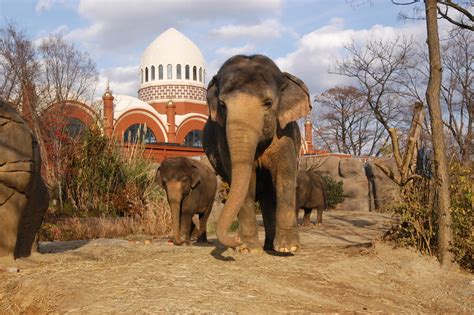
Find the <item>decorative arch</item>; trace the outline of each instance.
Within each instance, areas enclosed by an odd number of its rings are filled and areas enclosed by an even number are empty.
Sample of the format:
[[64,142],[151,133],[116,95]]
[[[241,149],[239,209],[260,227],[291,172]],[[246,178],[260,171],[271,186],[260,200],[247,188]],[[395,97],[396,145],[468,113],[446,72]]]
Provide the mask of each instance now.
[[152,81],[155,80],[155,67],[153,64],[151,67],[151,79]]
[[146,67],[145,70],[145,82],[148,82],[149,80],[149,74],[148,67]]
[[195,65],[193,68],[193,80],[196,81],[197,81],[197,68]]
[[167,67],[167,79],[172,79],[173,77],[172,72],[173,74],[172,68],[173,68],[171,64],[168,64]]
[[120,116],[115,124],[114,132],[114,136],[122,142],[124,132],[131,126],[135,124],[146,124],[147,128],[151,130],[155,136],[157,142],[166,142],[168,141],[166,129],[165,124],[155,115],[151,112],[147,110],[141,109],[133,109],[126,112]]
[[193,116],[186,119],[182,122],[177,130],[176,135],[176,142],[183,145],[185,137],[189,134],[187,133],[189,133],[194,130],[203,130],[206,120],[207,119],[201,116]]
[[71,138],[73,138],[81,134],[83,130],[92,126],[99,120],[98,114],[90,107],[85,104],[78,101],[71,100],[67,101],[54,103],[47,107],[42,114],[41,118],[47,132],[47,138],[51,136],[51,139],[46,139],[46,141],[67,135]]
[[59,117],[64,118],[72,118],[80,120],[85,126],[89,127],[97,121],[99,120],[99,115],[94,109],[87,105],[81,102],[73,100],[66,100],[68,101],[54,103],[47,107],[43,113],[43,119],[49,124],[54,122],[55,118]]
[[158,67],[158,78],[159,80],[163,80],[163,65],[160,64]]
[[176,69],[176,77],[177,79],[181,79],[181,64],[177,64]]
[[185,67],[185,79],[188,80],[190,79],[190,67],[191,66],[187,65]]

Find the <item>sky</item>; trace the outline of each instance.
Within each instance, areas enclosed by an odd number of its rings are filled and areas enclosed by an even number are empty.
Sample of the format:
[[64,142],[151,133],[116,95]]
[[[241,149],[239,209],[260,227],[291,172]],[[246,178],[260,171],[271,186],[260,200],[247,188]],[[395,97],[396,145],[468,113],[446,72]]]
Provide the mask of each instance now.
[[282,70],[289,72],[303,80],[308,86],[312,95],[316,95],[336,85],[348,84],[348,79],[328,72],[345,54],[344,46],[353,41],[361,45],[369,38],[391,39],[400,36],[413,37],[416,41],[425,42],[425,21],[402,21],[398,19],[399,13],[412,9],[405,6],[395,6],[388,0],[90,0],[0,0],[0,26],[13,22],[25,31],[36,44],[52,33],[62,33],[65,39],[80,49],[88,52],[96,63],[100,75],[96,95],[101,96],[108,80],[113,93],[137,96],[139,81],[139,66],[141,55],[146,47],[165,30],[174,27],[188,37],[201,49],[207,64],[207,82],[225,60],[235,54],[263,54],[272,58]]

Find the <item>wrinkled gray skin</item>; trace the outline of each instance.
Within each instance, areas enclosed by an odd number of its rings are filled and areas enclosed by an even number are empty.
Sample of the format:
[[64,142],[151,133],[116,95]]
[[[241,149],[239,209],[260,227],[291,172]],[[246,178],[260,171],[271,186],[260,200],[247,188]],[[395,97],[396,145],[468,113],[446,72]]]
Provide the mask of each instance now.
[[[227,60],[209,83],[207,94],[210,116],[204,128],[203,144],[206,154],[217,173],[231,185],[228,198],[217,224],[217,238],[223,244],[246,252],[262,250],[258,238],[255,210],[255,200],[260,202],[265,229],[265,249],[283,252],[294,252],[300,247],[295,214],[295,199],[297,160],[301,143],[301,136],[295,120],[308,114],[311,108],[308,90],[303,82],[290,74],[281,72],[271,59],[260,55],[248,56],[238,55]],[[228,236],[228,228],[238,215],[239,222],[239,237]]]
[[327,209],[327,186],[321,175],[308,171],[303,171],[299,170],[297,178],[296,201],[296,216],[298,217],[299,209],[304,209],[304,215],[302,225],[307,226],[311,225],[310,219],[311,213],[313,209],[317,208],[317,217],[316,224],[322,224],[322,216],[323,210]]
[[[192,233],[196,235],[198,243],[207,243],[207,221],[211,212],[216,192],[217,184],[217,179],[212,169],[198,161],[182,157],[164,159],[157,172],[156,177],[156,182],[166,190],[168,201],[172,212],[173,238],[174,244],[179,245],[183,243],[181,237],[184,237],[184,242],[189,244]],[[192,218],[196,212],[199,216],[199,230],[196,230]]]

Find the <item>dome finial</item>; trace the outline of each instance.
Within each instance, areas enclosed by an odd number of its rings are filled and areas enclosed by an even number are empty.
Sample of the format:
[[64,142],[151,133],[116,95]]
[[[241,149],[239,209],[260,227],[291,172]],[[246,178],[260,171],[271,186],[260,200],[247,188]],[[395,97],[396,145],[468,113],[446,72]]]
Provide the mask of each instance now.
[[109,79],[107,79],[106,88],[104,93],[103,98],[106,97],[112,97],[112,91],[110,89],[109,83]]

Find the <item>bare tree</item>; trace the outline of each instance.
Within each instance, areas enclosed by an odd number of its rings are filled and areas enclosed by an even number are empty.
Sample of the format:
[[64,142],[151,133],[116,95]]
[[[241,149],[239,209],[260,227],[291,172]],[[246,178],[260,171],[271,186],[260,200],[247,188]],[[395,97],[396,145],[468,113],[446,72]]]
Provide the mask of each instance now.
[[[471,1],[439,0],[424,0],[424,6],[423,10],[426,21],[427,33],[427,41],[429,61],[429,76],[428,85],[426,91],[426,100],[430,115],[431,132],[434,157],[436,187],[438,198],[438,226],[439,230],[438,251],[438,258],[442,266],[449,269],[455,266],[453,253],[449,250],[453,241],[452,222],[450,207],[449,180],[446,153],[446,146],[443,131],[442,113],[441,109],[440,100],[442,76],[442,69],[439,34],[438,29],[438,16],[459,27],[473,31],[474,29],[474,17],[469,9],[472,7]],[[416,0],[398,1],[392,0],[392,3],[399,5],[410,5],[419,3],[421,0]]]
[[352,86],[331,88],[315,98],[315,102],[319,103],[321,107],[321,114],[317,119],[319,127],[319,133],[323,140],[327,145],[329,150],[355,155],[376,155],[380,154],[380,149],[385,143],[387,134],[382,126],[374,117],[371,111],[365,104],[365,96],[359,90]]
[[464,164],[468,164],[470,160],[474,138],[473,132],[474,106],[474,75],[472,71],[474,67],[474,37],[472,31],[461,30],[456,27],[450,31],[449,39],[443,46],[444,55],[442,56],[443,76],[441,87],[441,101],[447,112],[443,121],[445,126],[450,132],[452,137],[457,145],[460,158]]
[[42,157],[42,161],[47,171],[49,169],[49,165],[38,112],[40,106],[37,91],[37,82],[41,72],[39,64],[36,57],[36,52],[32,42],[28,39],[23,31],[19,31],[14,25],[11,24],[0,30],[0,68],[4,74],[0,92],[0,97],[15,106],[27,123],[32,129],[37,139]]
[[9,25],[0,31],[0,71],[2,75],[0,79],[0,97],[16,106],[19,111],[32,128],[39,143],[43,162],[46,172],[46,179],[48,183],[55,182],[57,173],[52,166],[57,164],[50,161],[50,156],[58,156],[57,152],[48,155],[48,148],[56,148],[61,147],[56,145],[46,145],[53,141],[60,141],[56,133],[52,133],[51,126],[46,123],[42,114],[49,105],[56,104],[59,111],[54,120],[58,128],[63,128],[67,123],[61,111],[66,101],[84,99],[91,95],[97,81],[98,74],[94,63],[87,54],[81,52],[72,45],[65,42],[61,35],[53,35],[43,41],[37,50],[23,31],[19,31],[14,25]]
[[82,52],[75,48],[73,44],[66,43],[61,34],[54,34],[43,40],[39,48],[43,70],[43,88],[46,104],[50,104],[60,102],[67,100],[76,100],[87,97],[93,90],[97,81],[98,74],[94,63],[87,53]]
[[[349,54],[348,58],[337,63],[335,74],[336,73],[353,78],[357,81],[359,90],[364,96],[366,105],[372,112],[375,118],[383,127],[390,137],[393,155],[401,176],[397,177],[386,168],[379,165],[384,172],[398,184],[403,186],[416,176],[412,171],[411,167],[414,161],[414,149],[419,136],[422,123],[424,118],[422,106],[418,105],[410,106],[415,100],[407,82],[407,77],[413,78],[410,73],[416,68],[416,51],[413,41],[398,37],[393,40],[369,40],[364,47],[358,47],[353,43],[346,47]],[[409,129],[409,136],[406,140],[405,150],[400,150],[398,127]],[[415,114],[410,123],[406,122],[406,126],[401,125],[405,116],[404,112],[412,112],[414,107]]]

